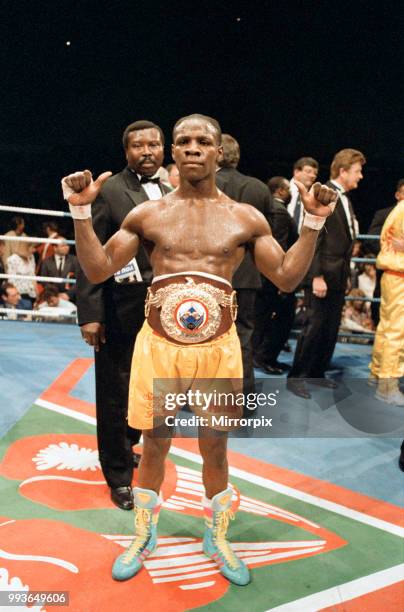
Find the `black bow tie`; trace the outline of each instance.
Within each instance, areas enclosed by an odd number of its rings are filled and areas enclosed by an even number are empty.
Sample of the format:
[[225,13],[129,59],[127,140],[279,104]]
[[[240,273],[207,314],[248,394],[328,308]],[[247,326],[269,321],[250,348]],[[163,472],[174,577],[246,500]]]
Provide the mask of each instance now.
[[141,184],[153,183],[158,184],[160,180],[158,176],[157,177],[153,177],[141,176],[140,181]]

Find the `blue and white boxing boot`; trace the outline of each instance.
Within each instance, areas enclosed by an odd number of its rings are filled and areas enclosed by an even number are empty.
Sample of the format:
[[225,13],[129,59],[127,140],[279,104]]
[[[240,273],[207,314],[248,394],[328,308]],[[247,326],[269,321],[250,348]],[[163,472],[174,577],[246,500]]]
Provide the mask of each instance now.
[[135,537],[128,549],[115,560],[112,570],[112,576],[115,580],[122,581],[126,580],[136,575],[142,567],[145,560],[155,549],[157,545],[157,525],[161,502],[158,495],[155,491],[137,487],[133,489],[134,497],[135,529]]
[[[217,494],[210,500],[206,500],[204,504],[205,520],[206,528],[203,543],[203,549],[204,553],[218,564],[221,574],[234,584],[241,586],[247,585],[250,581],[250,575],[247,567],[242,560],[238,558],[231,548],[229,543],[226,538],[228,528],[230,520],[234,519],[234,515],[231,510],[232,489],[230,487],[225,490]],[[206,501],[210,502],[210,507],[206,506]]]

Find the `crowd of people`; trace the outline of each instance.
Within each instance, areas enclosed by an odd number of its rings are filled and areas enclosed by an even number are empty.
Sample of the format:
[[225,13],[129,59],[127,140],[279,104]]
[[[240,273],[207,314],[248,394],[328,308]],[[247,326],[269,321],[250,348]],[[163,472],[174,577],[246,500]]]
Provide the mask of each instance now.
[[[0,284],[1,294],[0,306],[6,309],[10,312],[0,314],[0,318],[32,320],[32,316],[28,313],[17,313],[20,310],[37,312],[41,314],[48,313],[48,319],[62,320],[64,316],[74,315],[76,311],[76,291],[74,283],[70,283],[68,279],[77,279],[78,264],[76,256],[70,253],[70,247],[63,236],[59,233],[57,224],[52,221],[46,221],[43,225],[43,233],[45,237],[60,240],[60,244],[30,242],[25,231],[25,221],[23,217],[17,216],[11,219],[11,229],[3,235],[17,238],[13,240],[0,239],[0,273],[10,276]],[[43,280],[37,281],[34,277],[48,277],[50,281]]]
[[[329,291],[323,292],[324,275],[313,276],[313,267],[299,289],[304,291],[304,299],[296,297],[297,291],[290,294],[279,291],[277,287],[258,273],[248,252],[232,280],[238,294],[239,308],[237,328],[243,349],[244,383],[246,389],[253,388],[253,366],[272,375],[282,375],[291,368],[277,359],[282,350],[290,351],[288,340],[292,331],[301,333],[305,326],[311,353],[312,337],[308,329],[309,321],[314,318],[316,322],[315,334],[320,345],[322,336],[317,330],[320,320],[330,321],[326,306],[329,301],[333,315],[333,338],[336,333],[349,336],[352,342],[371,342],[361,338],[362,334],[374,333],[379,321],[379,303],[370,301],[373,297],[380,298],[381,270],[377,270],[374,262],[356,263],[352,258],[376,258],[379,251],[379,240],[360,241],[355,238],[359,232],[359,225],[348,196],[349,191],[356,185],[348,185],[348,190],[340,197],[346,217],[344,221],[353,242],[342,258],[349,267],[349,272],[343,280],[337,298],[335,294],[339,280],[334,278]],[[76,284],[67,280],[80,278],[78,263],[68,244],[35,243],[0,239],[0,273],[14,275],[1,283],[0,306],[17,310],[36,310],[57,317],[76,313]],[[308,189],[316,181],[319,169],[319,163],[312,157],[301,157],[294,163],[292,177],[275,176],[269,179],[266,185],[257,179],[241,174],[237,169],[240,158],[240,145],[231,135],[223,134],[222,141],[224,152],[218,168],[217,186],[237,201],[249,203],[265,214],[280,245],[285,251],[297,240],[303,219],[302,205],[295,181],[301,181]],[[324,368],[301,372],[296,359],[289,377],[289,388],[299,396],[309,397],[309,392],[296,378],[324,378]],[[179,183],[178,169],[174,163],[157,168],[155,173],[165,193],[177,188]],[[390,206],[376,211],[367,233],[379,235],[385,220],[394,207]],[[27,237],[24,217],[12,217],[6,236]],[[47,238],[64,240],[56,222],[47,219],[42,225],[42,235]],[[20,275],[64,278],[64,282],[52,282],[18,279]],[[333,232],[332,244],[325,247],[325,260],[335,257],[333,249],[337,241]],[[404,179],[397,184],[395,195],[397,203],[402,199],[404,192]],[[26,313],[20,316],[10,312],[0,317],[30,319]],[[325,338],[331,354],[335,345],[334,339]],[[361,168],[365,160],[360,152],[354,152],[358,157]],[[329,184],[341,188],[335,175]],[[296,353],[299,355],[305,335],[303,333]],[[330,359],[321,355],[318,360],[327,365]],[[315,257],[322,258],[320,248]],[[334,383],[327,380],[324,384],[328,386]],[[301,359],[307,363],[304,351]]]
[[[307,382],[333,389],[338,382],[326,376],[340,328],[361,334],[375,328],[368,300],[377,290],[377,271],[373,264],[351,265],[352,253],[360,254],[356,241],[359,230],[349,193],[357,188],[366,159],[358,149],[344,149],[334,154],[327,186],[316,183],[319,165],[313,157],[302,157],[295,162],[292,177],[277,176],[264,183],[239,171],[240,147],[234,136],[222,134],[218,122],[208,117],[195,115],[178,120],[173,133],[173,164],[163,170],[164,134],[159,126],[144,120],[128,125],[122,137],[127,165],[117,175],[106,174],[94,181],[88,171],[71,174],[62,183],[74,221],[80,267],[66,244],[36,250],[30,242],[8,241],[7,248],[15,249],[2,257],[7,274],[53,276],[51,283],[15,279],[2,285],[3,303],[46,309],[76,307],[83,340],[95,350],[97,434],[100,463],[114,503],[123,510],[135,509],[135,539],[126,552],[114,562],[113,578],[123,581],[135,575],[157,544],[156,528],[161,500],[160,490],[170,439],[150,435],[153,425],[147,398],[153,395],[152,378],[169,376],[170,369],[195,361],[198,377],[233,379],[243,377],[244,393],[254,390],[254,366],[276,376],[289,368],[278,360],[298,315],[301,326],[292,366],[287,375],[288,390],[304,399],[312,396]],[[402,337],[396,321],[402,314],[403,232],[404,181],[400,181],[396,193],[397,206],[390,211],[395,220],[384,230],[391,217],[387,212],[382,232],[382,256],[378,264],[384,271],[381,289],[382,305],[370,382],[377,384],[377,397],[388,402],[404,405],[397,381],[402,372]],[[226,534],[231,511],[231,490],[227,481],[226,436],[217,430],[214,437],[199,437],[205,491],[203,502],[206,518],[203,552],[219,563],[220,573],[239,586],[249,582],[248,569],[227,544]],[[191,299],[173,327],[159,310],[158,292],[171,294],[186,285],[193,295],[219,295],[222,314],[211,317]],[[137,487],[132,491],[133,470],[140,461],[132,449],[143,432],[143,450]],[[396,341],[383,359],[392,326],[388,314],[394,309]],[[205,323],[217,316],[219,326],[204,337]],[[17,218],[12,236],[23,236],[24,224]],[[48,236],[62,238],[54,224],[45,228]],[[78,280],[75,289],[65,282],[70,276]],[[383,385],[384,377],[394,377],[395,384]],[[305,296],[296,300],[296,285]],[[191,335],[202,339],[193,348]],[[236,309],[232,288],[237,292],[238,315]],[[55,286],[54,277],[66,279]]]

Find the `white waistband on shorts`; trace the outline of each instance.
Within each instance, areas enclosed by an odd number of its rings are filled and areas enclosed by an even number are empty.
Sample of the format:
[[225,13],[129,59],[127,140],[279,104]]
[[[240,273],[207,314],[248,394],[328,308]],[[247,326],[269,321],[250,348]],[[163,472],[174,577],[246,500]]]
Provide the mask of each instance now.
[[218,276],[211,274],[198,271],[183,271],[185,272],[180,272],[168,274],[160,275],[153,278],[152,284],[159,281],[178,276],[183,276],[188,275],[199,276],[213,280],[223,283],[231,287],[232,285],[228,280]]

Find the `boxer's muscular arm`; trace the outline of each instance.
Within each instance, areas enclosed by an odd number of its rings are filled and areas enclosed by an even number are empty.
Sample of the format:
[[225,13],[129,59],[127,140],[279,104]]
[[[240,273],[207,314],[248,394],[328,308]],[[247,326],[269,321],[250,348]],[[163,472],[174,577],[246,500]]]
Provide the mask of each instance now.
[[121,227],[108,241],[104,246],[102,246],[92,227],[91,219],[74,220],[76,247],[77,256],[85,274],[90,282],[96,284],[103,282],[110,277],[117,271],[124,267],[137,253],[140,241],[138,235],[126,227],[124,221]]
[[318,231],[306,227],[302,228],[299,238],[289,250],[285,253],[276,240],[273,237],[269,225],[263,221],[262,226],[262,234],[255,239],[253,246],[253,256],[257,267],[260,272],[270,280],[282,291],[288,293],[293,291],[303,279],[307,272],[314,254]]
[[[139,237],[136,231],[136,217],[140,216],[137,210],[130,212],[123,222],[121,227],[103,247],[93,229],[91,218],[81,219],[74,219],[76,250],[80,264],[89,281],[95,284],[103,282],[128,263],[132,257],[136,255],[139,245]],[[94,182],[89,171],[74,173],[63,179],[62,184],[64,195],[72,206],[82,207],[91,204],[97,196],[103,184],[111,176],[109,172],[103,174]]]
[[[285,253],[272,236],[270,228],[265,219],[261,217],[257,222],[257,228],[258,232],[252,243],[252,250],[256,265],[260,272],[268,278],[281,290],[287,292],[292,292],[303,279],[309,268],[314,254],[316,242],[319,231],[304,226],[296,243]],[[332,213],[334,207],[328,205],[334,203],[336,198],[336,192],[318,184],[314,185],[309,193],[299,182],[298,186],[302,200],[307,211],[318,216],[325,217]]]

